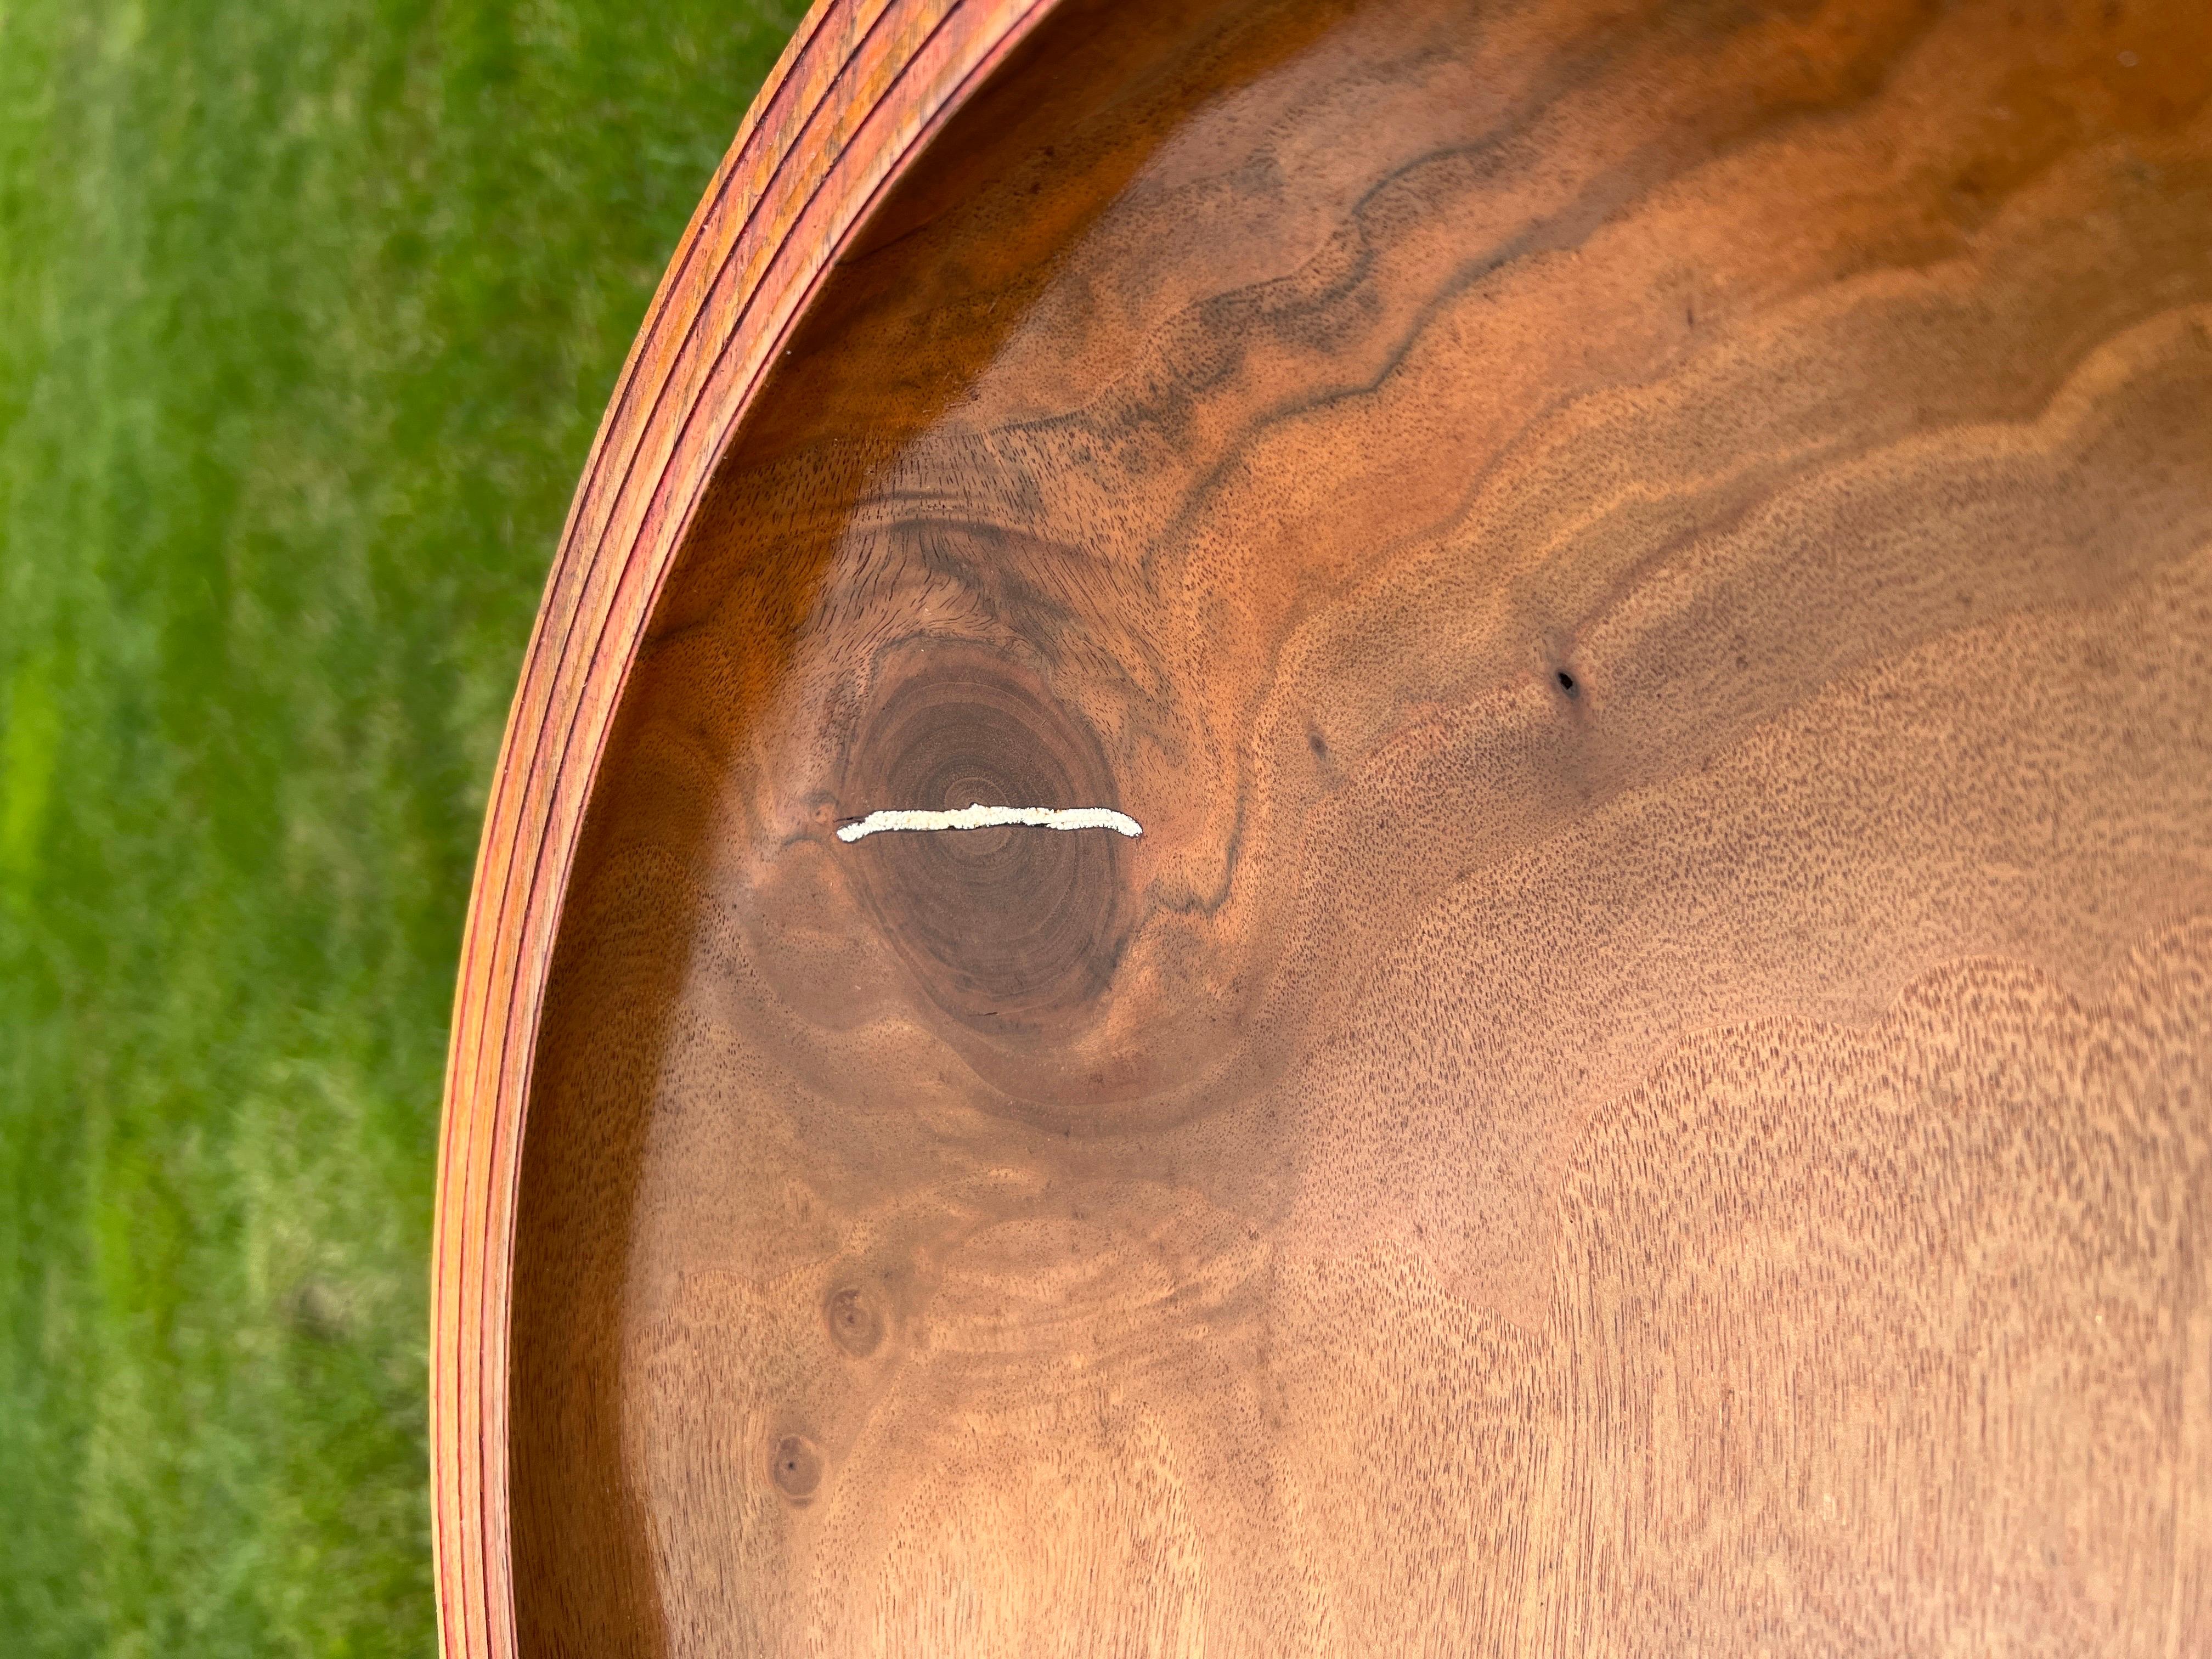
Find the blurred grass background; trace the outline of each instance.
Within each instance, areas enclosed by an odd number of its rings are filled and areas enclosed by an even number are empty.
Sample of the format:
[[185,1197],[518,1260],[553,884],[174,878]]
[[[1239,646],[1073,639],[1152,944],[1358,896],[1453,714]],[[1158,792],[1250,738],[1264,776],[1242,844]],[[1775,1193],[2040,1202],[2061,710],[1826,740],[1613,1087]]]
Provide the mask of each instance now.
[[428,1249],[439,1089],[459,932],[489,768],[544,571],[599,413],[674,241],[799,10],[799,0],[0,0],[0,1652],[7,1655],[427,1654],[433,1645],[423,1413]]

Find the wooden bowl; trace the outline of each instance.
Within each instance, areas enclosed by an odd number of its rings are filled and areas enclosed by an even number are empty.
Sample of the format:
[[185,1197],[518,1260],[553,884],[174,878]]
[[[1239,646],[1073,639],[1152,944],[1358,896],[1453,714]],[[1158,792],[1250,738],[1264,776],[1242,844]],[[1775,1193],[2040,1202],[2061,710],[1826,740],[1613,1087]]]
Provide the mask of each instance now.
[[[824,0],[763,92],[663,283],[586,471],[516,697],[469,917],[441,1154],[433,1398],[443,1641],[450,1656],[2212,1653],[2212,11],[2198,1],[1200,0]],[[980,805],[1103,821],[881,830],[868,815]]]

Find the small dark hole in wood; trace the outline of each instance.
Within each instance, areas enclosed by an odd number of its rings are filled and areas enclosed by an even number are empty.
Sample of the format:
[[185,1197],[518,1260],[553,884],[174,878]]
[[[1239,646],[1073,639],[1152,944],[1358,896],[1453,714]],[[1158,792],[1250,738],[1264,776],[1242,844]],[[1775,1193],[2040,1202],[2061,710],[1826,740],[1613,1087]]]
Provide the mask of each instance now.
[[1555,678],[1559,690],[1571,698],[1577,696],[1579,691],[1579,683],[1571,672],[1563,668],[1556,671]]
[[859,1288],[848,1286],[834,1291],[826,1303],[825,1313],[831,1336],[841,1348],[855,1357],[866,1357],[879,1346],[884,1332],[882,1318],[872,1303]]
[[821,1455],[811,1442],[802,1436],[787,1436],[777,1445],[773,1465],[774,1482],[788,1497],[797,1499],[811,1497],[819,1483],[823,1469]]

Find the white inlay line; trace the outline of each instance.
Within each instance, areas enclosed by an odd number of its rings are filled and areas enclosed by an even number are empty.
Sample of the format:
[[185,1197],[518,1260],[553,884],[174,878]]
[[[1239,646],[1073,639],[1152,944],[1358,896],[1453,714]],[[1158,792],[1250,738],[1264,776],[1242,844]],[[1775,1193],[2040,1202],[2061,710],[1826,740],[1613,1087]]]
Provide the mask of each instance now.
[[879,810],[836,830],[837,838],[849,843],[884,831],[968,830],[1005,826],[1034,827],[1063,830],[1108,829],[1130,837],[1140,836],[1143,830],[1133,819],[1115,810],[1097,807],[1066,809],[988,806],[977,802],[964,809],[950,811]]

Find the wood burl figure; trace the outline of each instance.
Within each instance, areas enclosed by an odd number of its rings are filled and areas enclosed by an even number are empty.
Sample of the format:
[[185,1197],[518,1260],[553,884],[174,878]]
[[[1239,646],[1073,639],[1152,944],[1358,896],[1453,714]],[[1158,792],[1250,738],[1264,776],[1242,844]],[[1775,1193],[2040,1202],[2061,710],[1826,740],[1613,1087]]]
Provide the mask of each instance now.
[[2212,7],[2195,0],[823,0],[802,23],[678,250],[592,451],[524,671],[492,801],[464,955],[441,1173],[433,1395],[439,1584],[447,1659],[1413,1655],[2212,1655]]

